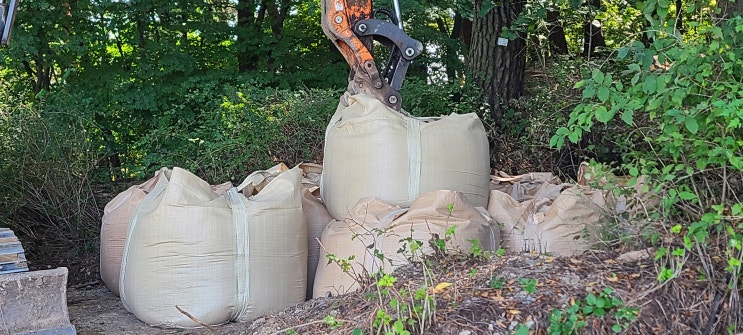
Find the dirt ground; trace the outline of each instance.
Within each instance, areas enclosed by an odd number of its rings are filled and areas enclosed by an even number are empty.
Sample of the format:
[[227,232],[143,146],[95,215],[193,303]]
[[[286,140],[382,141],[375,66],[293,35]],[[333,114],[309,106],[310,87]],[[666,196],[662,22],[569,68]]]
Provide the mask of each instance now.
[[[715,299],[714,292],[710,292],[690,274],[683,273],[673,285],[660,285],[652,262],[647,253],[639,253],[640,258],[625,259],[622,255],[606,252],[592,252],[578,257],[562,258],[531,254],[496,256],[489,259],[455,258],[434,260],[431,264],[435,282],[452,284],[436,293],[436,311],[431,323],[426,326],[424,334],[459,335],[492,334],[512,334],[518,325],[524,324],[530,327],[530,334],[547,334],[550,312],[557,308],[566,310],[571,303],[584,301],[589,293],[597,294],[609,286],[625,307],[637,308],[637,320],[623,325],[625,334],[701,334],[711,325],[708,308]],[[100,283],[72,285],[68,291],[68,307],[71,321],[80,335],[93,334],[251,334],[262,335],[285,334],[351,334],[354,329],[361,328],[364,334],[377,334],[376,330],[372,331],[372,321],[377,310],[385,305],[365,293],[373,292],[373,288],[339,297],[314,299],[272,315],[268,315],[248,323],[234,323],[191,330],[154,328],[143,323],[125,309],[120,301]],[[421,266],[411,265],[398,270],[395,274],[398,280],[394,288],[421,287]],[[611,334],[616,319],[611,317],[598,318],[590,317],[580,318],[588,323],[580,334]],[[331,315],[338,322],[333,324],[322,320]],[[716,325],[712,330],[724,330]]]

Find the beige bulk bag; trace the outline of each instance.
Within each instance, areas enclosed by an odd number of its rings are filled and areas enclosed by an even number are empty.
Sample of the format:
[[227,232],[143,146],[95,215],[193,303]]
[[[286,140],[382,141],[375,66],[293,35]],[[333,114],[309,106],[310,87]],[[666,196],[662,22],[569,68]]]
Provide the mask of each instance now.
[[308,228],[308,258],[307,281],[307,299],[311,299],[313,295],[313,291],[314,279],[320,255],[321,248],[319,243],[323,230],[333,218],[328,211],[325,205],[319,197],[319,187],[320,177],[322,173],[322,165],[310,163],[303,163],[299,165],[303,172],[302,205]]
[[154,177],[139,185],[132,186],[119,194],[105,205],[102,220],[100,240],[100,274],[103,281],[107,288],[117,296],[119,295],[119,278],[121,259],[129,225],[136,208],[145,196],[150,192],[157,182],[160,177],[170,169],[164,168],[155,173]]
[[[354,276],[364,276],[375,273],[381,270],[388,273],[400,266],[407,264],[412,257],[433,253],[430,243],[434,235],[445,241],[448,228],[455,226],[454,234],[446,244],[447,252],[469,252],[473,245],[471,239],[478,239],[481,250],[494,250],[498,248],[500,236],[497,227],[491,227],[491,220],[483,208],[475,208],[461,192],[443,190],[424,193],[414,201],[409,209],[404,209],[381,200],[372,198],[364,198],[354,206],[345,220],[332,220],[323,232],[321,242],[323,247],[315,278],[314,289],[314,297],[341,294],[356,290],[358,286]],[[350,272],[345,273],[338,264],[327,262],[329,253],[340,259],[348,259],[352,256]],[[415,241],[422,242],[419,250],[413,255],[410,248]],[[375,249],[384,256],[384,261],[375,255]]]
[[[185,313],[204,323],[213,325],[234,321],[248,321],[257,317],[304,301],[306,289],[307,231],[301,205],[301,172],[297,168],[282,172],[267,184],[261,184],[271,172],[253,173],[244,183],[222,195],[216,194],[207,183],[185,170],[175,167],[172,172],[159,179],[156,186],[141,203],[130,226],[123,256],[120,277],[120,294],[125,307],[142,321],[155,326],[188,328],[202,326]],[[245,196],[237,192],[242,189],[256,190],[261,185],[259,194]]]
[[494,221],[502,225],[502,245],[507,251],[549,253],[559,256],[568,256],[582,253],[592,247],[600,240],[599,231],[599,225],[605,205],[600,192],[582,189],[578,187],[568,187],[561,190],[562,185],[542,184],[542,188],[536,192],[534,196],[524,200],[515,199],[509,195],[497,190],[491,191],[488,210]]
[[326,130],[321,191],[322,198],[330,212],[337,219],[343,219],[361,198],[370,197],[377,198],[395,205],[408,206],[419,194],[436,190],[453,190],[463,192],[474,206],[486,206],[489,193],[489,147],[487,137],[482,123],[476,114],[454,114],[433,118],[419,118],[406,116],[387,107],[373,97],[362,94],[350,96],[346,94],[342,99]]
[[[100,240],[100,275],[107,288],[115,295],[119,296],[119,283],[120,267],[129,224],[138,205],[153,188],[164,173],[171,169],[163,168],[155,173],[154,177],[141,184],[133,186],[120,193],[105,205],[102,221]],[[217,194],[224,194],[232,185],[230,181],[222,184],[211,186]]]
[[302,193],[302,207],[306,219],[308,230],[307,289],[306,298],[311,299],[313,295],[313,291],[314,279],[320,255],[321,248],[319,243],[323,230],[333,218],[328,211],[322,201],[307,188],[303,188]]

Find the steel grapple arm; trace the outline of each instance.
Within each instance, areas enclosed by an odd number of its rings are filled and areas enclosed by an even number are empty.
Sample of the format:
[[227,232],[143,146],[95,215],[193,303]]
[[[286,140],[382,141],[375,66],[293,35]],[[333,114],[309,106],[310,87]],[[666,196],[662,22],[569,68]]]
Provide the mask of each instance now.
[[[386,105],[398,111],[401,111],[402,99],[399,92],[410,62],[422,53],[423,47],[422,43],[409,37],[403,30],[399,15],[390,21],[375,18],[371,0],[323,0],[322,28],[324,32],[336,46],[350,66],[349,82],[348,91],[354,94],[359,93],[365,93],[375,97]],[[375,61],[373,53],[373,41],[377,41],[386,47],[390,52],[390,57],[384,69],[380,70]]]

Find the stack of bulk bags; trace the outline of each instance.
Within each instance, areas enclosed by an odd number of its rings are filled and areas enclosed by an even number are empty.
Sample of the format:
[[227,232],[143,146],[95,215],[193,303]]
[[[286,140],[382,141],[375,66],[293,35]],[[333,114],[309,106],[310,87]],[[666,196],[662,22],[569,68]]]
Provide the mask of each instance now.
[[373,97],[362,94],[350,96],[346,93],[326,130],[323,171],[321,185],[322,198],[331,214],[337,219],[343,219],[360,199],[367,197],[377,198],[393,205],[408,206],[422,193],[437,190],[452,190],[462,192],[473,205],[484,207],[488,201],[490,172],[489,159],[489,146],[485,130],[479,118],[473,113],[463,115],[455,114],[433,118],[419,118],[407,116],[389,108]]
[[600,239],[600,221],[607,208],[603,194],[599,191],[570,184],[560,183],[558,178],[550,174],[529,174],[510,178],[511,186],[502,179],[491,193],[487,210],[494,221],[502,225],[502,245],[507,251],[526,252],[551,253],[558,256],[566,256],[579,254],[593,247]]
[[[388,273],[423,254],[430,254],[433,250],[429,243],[435,238],[447,240],[447,230],[454,226],[454,233],[445,245],[448,252],[469,252],[473,246],[472,239],[477,239],[481,250],[495,250],[499,244],[499,231],[497,226],[491,226],[492,220],[488,217],[483,208],[475,208],[460,192],[440,190],[421,194],[407,210],[378,199],[366,198],[361,200],[354,206],[345,220],[335,220],[330,222],[324,231],[321,239],[323,247],[315,278],[314,289],[314,297],[341,294],[353,291],[358,288],[355,276],[363,277],[368,274],[374,274],[381,270]],[[351,267],[347,273],[337,264],[327,262],[327,257],[330,253],[336,258],[350,260]],[[412,245],[419,243],[421,248],[411,254]],[[385,256],[381,260],[379,254]]]
[[141,203],[129,227],[120,273],[120,294],[124,306],[141,320],[151,325],[186,328],[203,326],[189,316],[206,324],[213,325],[234,321],[249,321],[261,315],[276,311],[304,301],[306,292],[307,230],[301,204],[301,171],[297,168],[281,172],[276,170],[253,173],[244,183],[222,195],[216,194],[207,183],[185,170],[176,168],[160,179]]
[[[102,220],[100,240],[100,275],[107,288],[118,297],[119,293],[119,279],[122,256],[129,225],[137,207],[145,197],[154,187],[159,179],[171,170],[167,168],[163,168],[155,173],[154,177],[144,183],[133,186],[122,192],[108,202],[104,209]],[[223,194],[233,185],[229,182],[212,186],[216,194]]]

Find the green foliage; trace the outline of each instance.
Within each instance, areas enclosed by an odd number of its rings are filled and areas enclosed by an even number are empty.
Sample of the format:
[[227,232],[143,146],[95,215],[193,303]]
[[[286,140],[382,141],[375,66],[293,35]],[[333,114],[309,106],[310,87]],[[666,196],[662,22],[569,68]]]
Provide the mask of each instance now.
[[435,81],[427,82],[426,80],[414,78],[407,78],[401,91],[403,95],[403,108],[412,115],[421,116],[435,116],[448,115],[452,113],[458,113],[462,114],[471,113],[476,113],[483,116],[485,107],[480,100],[479,91],[470,84],[461,85],[458,81]]
[[579,330],[588,324],[586,318],[590,317],[603,318],[612,317],[612,324],[611,328],[613,332],[619,333],[627,329],[630,322],[636,319],[639,311],[635,308],[626,307],[619,298],[615,296],[612,288],[606,287],[597,294],[589,293],[586,297],[584,301],[576,301],[566,310],[554,309],[549,316],[549,322],[548,333],[551,335],[564,335],[577,334]]
[[[743,227],[740,223],[742,205],[739,196],[743,190],[743,115],[741,105],[743,88],[740,75],[743,71],[743,20],[740,16],[713,22],[700,15],[698,20],[684,23],[693,28],[693,33],[682,35],[675,23],[675,12],[668,1],[644,2],[643,13],[650,27],[642,40],[629,41],[616,51],[617,59],[593,68],[574,87],[582,90],[582,102],[574,108],[566,126],[559,128],[549,143],[559,148],[571,143],[577,143],[585,136],[599,131],[609,136],[622,153],[624,163],[620,168],[629,178],[626,188],[632,192],[652,192],[658,196],[657,201],[646,203],[645,225],[656,230],[646,241],[657,246],[655,260],[658,264],[658,280],[662,282],[672,280],[682,273],[685,263],[691,258],[709,259],[710,254],[724,260],[720,264],[706,265],[702,277],[717,287],[717,280],[724,280],[731,294],[739,296],[743,235]],[[695,4],[688,4],[687,13],[703,13],[709,9]],[[740,324],[740,316],[730,315],[729,323]],[[709,272],[724,271],[727,275],[711,277]]]
[[0,104],[0,166],[0,216],[0,226],[12,228],[23,242],[27,252],[36,255],[39,260],[53,256],[88,257],[97,250],[94,242],[101,214],[94,194],[91,177],[93,176],[100,158],[88,140],[89,121],[82,118],[69,118],[65,115],[55,114],[45,114],[37,107],[24,104],[11,94],[3,92],[4,99]]
[[340,328],[342,327],[344,323],[342,320],[338,320],[335,316],[331,315],[327,315],[323,320],[324,324],[328,326],[331,330],[335,330]]
[[[724,242],[722,247],[728,259],[726,271],[733,276],[729,285],[736,285],[740,272],[739,260],[742,228],[736,221],[740,218],[741,202],[730,195],[742,192],[743,139],[740,135],[743,121],[740,73],[743,73],[743,18],[737,17],[697,31],[701,38],[688,41],[680,39],[670,27],[661,25],[654,41],[648,46],[636,41],[619,49],[617,53],[619,60],[626,67],[621,71],[611,72],[597,68],[575,86],[583,89],[583,102],[574,109],[566,127],[559,128],[550,143],[561,148],[567,141],[574,142],[597,126],[628,127],[633,130],[616,138],[625,150],[625,169],[633,179],[629,184],[635,184],[639,176],[647,176],[654,182],[650,189],[663,195],[658,209],[663,218],[685,216],[683,225],[674,224],[672,231],[682,233],[683,248],[659,248],[656,259],[662,261],[658,278],[663,282],[676,276],[695,244],[708,245],[711,236],[720,236]],[[701,189],[700,182],[707,186]]]
[[537,280],[532,278],[531,279],[527,278],[521,278],[519,282],[523,289],[529,294],[533,294],[536,292],[536,288]]
[[492,289],[502,289],[505,282],[505,278],[501,276],[496,277],[494,275],[488,282],[488,287]]

